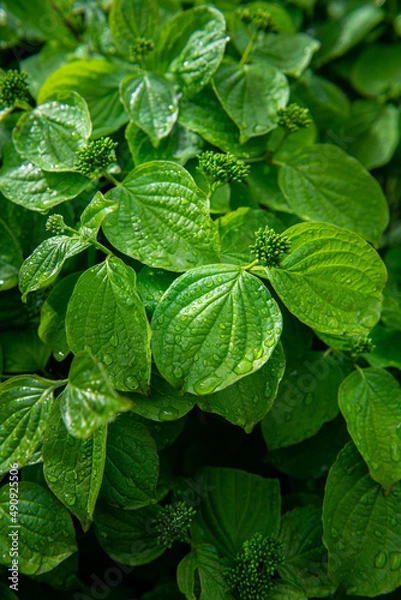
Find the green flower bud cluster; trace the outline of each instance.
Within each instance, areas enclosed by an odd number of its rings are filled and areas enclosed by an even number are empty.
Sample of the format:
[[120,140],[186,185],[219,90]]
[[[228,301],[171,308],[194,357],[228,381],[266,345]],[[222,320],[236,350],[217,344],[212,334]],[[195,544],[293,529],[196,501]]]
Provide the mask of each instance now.
[[251,251],[261,263],[267,266],[279,266],[281,261],[282,255],[290,252],[290,243],[287,237],[277,233],[272,229],[267,226],[255,232],[255,244],[250,247]]
[[205,151],[199,157],[199,164],[198,169],[210,183],[217,187],[229,182],[243,182],[249,174],[250,167],[241,160],[237,159],[233,154],[229,153],[226,154],[216,153],[212,151]]
[[237,13],[240,19],[244,24],[248,25],[252,24],[256,31],[271,32],[277,32],[278,30],[277,26],[274,22],[272,16],[268,11],[261,9],[257,9],[253,11],[246,9],[240,9]]
[[140,58],[153,51],[154,47],[154,43],[152,40],[141,37],[136,39],[134,44],[130,46],[129,52],[130,56],[129,57],[131,62],[136,62]]
[[162,513],[154,520],[153,527],[157,536],[157,542],[161,545],[165,545],[170,548],[175,541],[187,542],[188,529],[196,513],[195,508],[188,506],[185,502],[181,501],[170,505],[165,506]]
[[46,230],[51,232],[55,234],[61,234],[65,231],[66,227],[63,216],[59,214],[55,214],[50,216],[47,220],[46,225]]
[[108,136],[91,142],[89,144],[78,151],[77,156],[78,160],[75,166],[75,170],[84,175],[90,177],[97,177],[104,173],[109,165],[116,161],[115,149],[118,143],[113,142]]
[[286,107],[278,111],[279,120],[278,124],[286,129],[288,132],[293,133],[297,131],[302,128],[306,127],[312,123],[312,121],[309,116],[309,110],[301,107],[296,104],[291,104]]
[[354,343],[351,352],[351,356],[355,358],[359,357],[362,354],[367,353],[371,353],[376,348],[372,341],[370,337],[359,337]]
[[232,566],[226,571],[225,576],[228,587],[238,600],[266,600],[273,586],[273,579],[277,566],[283,561],[282,548],[282,544],[277,540],[265,537],[260,533],[256,533],[253,537],[243,543],[242,549],[235,558]]
[[18,101],[27,101],[29,98],[29,94],[27,80],[27,74],[16,70],[8,70],[3,79],[0,80],[0,103],[8,107],[12,106]]

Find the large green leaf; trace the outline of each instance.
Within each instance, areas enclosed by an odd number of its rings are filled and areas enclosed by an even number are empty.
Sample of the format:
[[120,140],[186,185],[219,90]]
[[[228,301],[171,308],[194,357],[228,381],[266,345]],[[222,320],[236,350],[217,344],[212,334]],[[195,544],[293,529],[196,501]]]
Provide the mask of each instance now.
[[66,321],[67,339],[69,347],[75,353],[85,350],[102,362],[115,388],[127,391],[136,390],[147,393],[150,377],[150,330],[144,306],[136,290],[136,275],[132,268],[116,257],[108,257],[105,261],[84,272],[80,277],[75,287],[67,308]]
[[202,469],[199,481],[199,487],[204,491],[204,495],[197,509],[197,513],[191,528],[192,539],[196,546],[203,543],[212,544],[217,550],[220,556],[232,559],[242,550],[243,543],[258,532],[266,536],[277,537],[280,529],[281,502],[279,481],[275,479],[265,479],[257,475],[234,469],[216,468],[208,468]]
[[387,490],[401,479],[401,388],[397,380],[389,373],[382,369],[369,368],[355,371],[348,376],[342,384],[339,391],[339,406],[347,422],[349,432],[355,444],[369,467],[370,475]]
[[362,166],[355,158],[349,156],[338,147],[330,144],[316,144],[305,149],[281,169],[279,177],[279,185],[290,206],[297,215],[306,220],[326,222],[354,231],[369,241],[377,242],[388,222],[389,216],[387,202],[379,183]]
[[12,202],[30,210],[41,212],[46,212],[53,207],[77,196],[88,186],[89,180],[85,177],[77,173],[61,173],[44,171],[29,161],[21,158],[15,150],[12,141],[4,146],[3,157],[3,164],[0,170],[0,191]]
[[372,44],[366,45],[356,61],[351,72],[351,81],[357,91],[367,96],[387,97],[397,99],[401,92],[401,66],[399,58],[401,50],[401,43],[394,44]]
[[85,353],[79,353],[74,359],[70,367],[68,383],[65,389],[60,395],[60,408],[63,419],[68,431],[71,436],[85,440],[91,437],[98,429],[104,425],[118,413],[129,410],[131,406],[130,402],[116,393],[109,381],[102,365]]
[[222,59],[227,41],[226,26],[223,14],[211,6],[199,6],[177,14],[164,25],[155,49],[155,61],[159,70],[173,74],[175,80],[182,89],[186,96],[194,95],[199,92],[201,88],[205,86],[214,74]]
[[[2,487],[0,493],[0,562],[8,566],[11,562],[9,557],[11,534],[18,537],[18,568],[20,572],[29,575],[37,575],[50,571],[77,550],[74,528],[70,515],[67,511],[49,491],[34,483],[23,481],[18,484],[18,513],[10,512],[9,502],[13,491],[15,500],[15,486],[11,483]],[[15,528],[15,519],[19,527]]]
[[121,97],[127,112],[134,123],[148,134],[154,144],[169,134],[173,127],[177,119],[178,113],[178,102],[173,84],[163,76],[150,72],[146,71],[127,76],[121,83]]
[[279,342],[270,358],[262,367],[252,374],[239,380],[227,388],[204,398],[197,404],[202,410],[219,414],[235,425],[241,426],[249,434],[255,425],[262,420],[273,404],[285,369],[285,356],[281,345]]
[[[23,28],[28,33],[28,37],[38,37],[43,40],[50,39],[62,39],[70,43],[74,40],[72,33],[64,19],[63,11],[60,11],[56,3],[45,0],[38,0],[32,3],[27,0],[4,0],[4,4],[7,8],[20,22]],[[7,19],[5,14],[5,21]]]
[[[214,546],[207,544],[199,544],[193,548],[191,552],[186,556],[182,560],[178,566],[177,573],[177,579],[180,590],[190,600],[211,600],[232,600],[233,596],[227,589],[227,585],[224,576],[224,566]],[[198,579],[200,586],[200,595],[195,595],[196,583]]]
[[285,230],[291,246],[290,254],[285,256],[279,267],[263,268],[268,271],[268,276],[276,291],[286,306],[299,320],[313,328],[326,333],[346,335],[363,335],[370,331],[379,319],[381,304],[381,293],[387,278],[385,266],[374,249],[360,237],[352,232],[332,225],[320,223],[302,223]]
[[209,202],[204,194],[195,184],[188,172],[178,164],[166,161],[155,161],[141,165],[131,171],[121,184],[108,192],[106,196],[120,203],[119,209],[105,220],[103,229],[108,239],[118,250],[151,266],[174,271],[182,271],[189,268],[212,262],[218,262],[220,249],[216,227],[209,217]]
[[103,485],[100,496],[109,503],[128,509],[137,509],[154,502],[156,498],[156,489],[159,473],[159,460],[155,442],[146,427],[140,423],[134,414],[122,415],[114,422],[109,425],[107,445],[107,454]]
[[0,473],[4,473],[9,469],[11,464],[16,463],[20,466],[26,464],[34,453],[39,443],[46,425],[54,399],[54,391],[58,386],[57,382],[34,376],[20,375],[3,382],[0,386],[0,412],[1,416],[0,439]]
[[322,542],[323,531],[321,509],[313,506],[304,506],[285,513],[282,519],[281,525],[280,538],[283,544],[284,561],[278,567],[278,571],[281,577],[299,586],[309,598],[318,597],[325,597],[335,592],[335,587],[328,577],[327,566],[327,552]]
[[23,259],[20,247],[12,232],[4,221],[0,218],[0,291],[4,291],[14,287],[18,284],[18,271]]
[[303,33],[291,34],[282,33],[278,34],[268,34],[256,41],[251,54],[251,60],[266,66],[271,66],[276,68],[287,75],[294,77],[299,77],[308,66],[314,54],[320,47],[320,43],[308,35]]
[[57,235],[43,241],[25,261],[20,269],[19,278],[19,285],[24,301],[29,293],[47,286],[51,284],[60,272],[66,260],[78,254],[90,246],[90,243],[86,242],[78,235],[69,236],[65,235]]
[[[36,326],[33,328],[30,321],[24,328],[16,329],[11,328],[0,331],[0,342],[3,347],[3,372],[10,374],[31,373],[42,372],[45,368],[51,353],[50,349],[42,342],[38,335]],[[26,313],[29,315],[29,306]],[[6,327],[11,327],[7,323]]]
[[87,105],[81,96],[75,92],[69,91],[61,91],[54,94],[51,100],[24,114],[18,122],[13,132],[13,140],[17,151],[24,157],[45,171],[73,171],[76,161],[76,154],[86,143],[91,134],[92,126]]
[[170,287],[157,307],[152,320],[154,358],[160,373],[173,385],[195,394],[204,395],[220,390],[258,369],[269,359],[279,339],[282,328],[282,319],[277,305],[261,282],[241,267],[225,265],[212,265],[191,270],[178,278]]
[[292,583],[287,582],[289,581],[278,580],[276,581],[272,590],[269,594],[269,600],[307,600],[307,597],[303,591],[297,586]]
[[99,427],[90,439],[76,439],[68,433],[61,416],[59,402],[56,402],[47,425],[43,441],[42,453],[45,478],[51,490],[57,497],[80,521],[85,532],[90,526],[95,506],[102,482],[106,453],[107,426]]
[[277,111],[286,106],[289,96],[289,90],[286,77],[276,68],[254,63],[242,65],[225,60],[216,73],[213,81],[215,91],[223,107],[231,118],[237,125],[241,131],[240,139],[242,143],[254,136],[264,135],[276,127],[277,117]]
[[341,355],[332,355],[314,351],[308,353],[302,358],[288,365],[276,399],[271,409],[266,416],[262,424],[263,434],[269,449],[273,450],[298,443],[307,438],[316,434],[324,423],[335,418],[339,411],[337,400],[337,393],[340,385],[350,368]]
[[351,595],[365,595],[371,597],[390,592],[401,585],[401,486],[399,482],[386,496],[379,484],[372,480],[365,463],[351,441],[339,455],[329,474],[326,486],[323,509],[324,542],[329,551],[329,574],[334,583]]
[[93,127],[92,136],[97,137],[111,133],[117,130],[129,120],[119,97],[119,84],[127,72],[110,61],[103,58],[94,58],[92,59],[78,59],[70,62],[53,72],[46,80],[39,92],[37,99],[38,103],[44,103],[56,93],[62,90],[75,90],[85,99],[88,105]]
[[159,23],[159,9],[157,0],[115,0],[111,6],[109,21],[111,32],[115,42],[119,50],[127,56],[131,46],[141,37],[151,38],[153,37]]

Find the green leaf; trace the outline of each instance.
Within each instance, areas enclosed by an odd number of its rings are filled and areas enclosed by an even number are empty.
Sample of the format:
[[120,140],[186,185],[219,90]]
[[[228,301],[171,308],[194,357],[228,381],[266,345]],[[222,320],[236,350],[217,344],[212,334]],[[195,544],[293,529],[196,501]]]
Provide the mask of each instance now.
[[382,369],[368,368],[355,371],[348,376],[342,384],[339,391],[339,406],[347,422],[348,430],[354,442],[367,464],[372,478],[383,486],[386,491],[401,479],[401,388],[397,380],[389,373]]
[[0,562],[9,566],[11,561],[9,557],[10,545],[10,533],[18,533],[18,567],[20,572],[29,575],[37,575],[50,571],[77,550],[73,524],[70,516],[66,509],[58,502],[50,492],[34,483],[23,481],[18,483],[18,521],[19,529],[13,529],[13,523],[9,507],[9,502],[12,489],[15,493],[15,486],[11,483],[2,487],[0,491]]
[[242,265],[251,263],[254,258],[249,248],[255,241],[255,232],[262,227],[268,226],[279,233],[284,232],[284,226],[278,218],[272,213],[262,210],[257,210],[247,207],[240,207],[235,211],[227,214],[217,220],[222,250],[222,263]]
[[140,166],[130,172],[121,184],[108,192],[106,197],[120,203],[119,209],[108,217],[103,226],[106,237],[118,250],[148,265],[174,271],[182,271],[192,267],[218,261],[220,250],[217,229],[209,217],[209,202],[185,169],[176,163],[165,161],[154,161]]
[[290,228],[285,232],[291,245],[291,252],[281,261],[280,268],[268,268],[268,276],[275,290],[290,311],[302,322],[322,332],[343,335],[366,335],[379,320],[381,304],[381,291],[384,286],[387,276],[385,267],[376,251],[366,242],[356,234],[333,225],[318,223],[301,223]]
[[195,95],[208,83],[218,67],[223,57],[227,40],[225,19],[222,14],[214,8],[209,6],[200,6],[179,13],[167,22],[162,29],[155,51],[155,61],[159,70],[173,74],[176,82],[180,87],[186,97]]
[[4,291],[15,287],[18,283],[18,271],[23,259],[20,247],[12,232],[4,221],[0,218],[0,291]]
[[86,439],[90,438],[98,429],[104,425],[118,413],[130,409],[131,405],[128,400],[118,395],[111,386],[103,367],[90,356],[84,353],[79,353],[73,360],[70,369],[68,383],[65,389],[60,395],[60,408],[63,420],[70,435],[75,438]]
[[154,269],[144,266],[138,274],[137,285],[139,294],[143,301],[148,314],[152,315],[157,305],[160,301],[163,295],[176,278],[174,273],[160,269]]
[[391,44],[368,44],[359,55],[351,72],[351,82],[358,92],[366,96],[381,97],[397,99],[401,92],[401,68],[399,57],[401,50],[401,43]]
[[107,215],[113,212],[118,208],[118,204],[105,198],[102,193],[98,191],[90,202],[83,211],[80,217],[80,224],[81,226],[80,233],[95,238],[103,222]]
[[[177,573],[177,579],[180,590],[190,600],[195,600],[197,597],[200,600],[232,600],[233,597],[227,589],[224,573],[225,567],[213,545],[207,544],[201,544],[194,547],[192,551],[182,559],[178,566]],[[200,594],[195,596],[194,592],[197,579],[200,583]]]
[[257,40],[253,48],[251,55],[251,60],[258,63],[262,66],[274,67],[285,74],[294,77],[300,77],[303,72],[308,66],[314,54],[320,48],[320,43],[308,35],[301,33],[291,34],[281,33],[279,34],[267,34],[261,40]]
[[86,143],[91,134],[92,125],[87,105],[81,96],[74,91],[55,93],[51,100],[24,114],[19,120],[13,132],[13,142],[18,153],[45,171],[73,171],[76,161],[76,154]]
[[280,382],[283,376],[285,368],[285,357],[280,341],[270,358],[262,367],[252,374],[239,380],[227,388],[204,398],[197,404],[202,410],[219,414],[232,423],[241,427],[249,434],[256,424],[262,420],[271,407],[277,394]]
[[216,146],[225,152],[231,152],[239,157],[246,158],[262,156],[265,152],[266,140],[260,136],[243,144],[240,143],[240,133],[238,128],[225,111],[216,96],[212,88],[205,88],[202,92],[190,100],[180,102],[179,122],[192,131],[197,133],[210,143]]
[[88,105],[93,127],[92,136],[97,137],[104,136],[114,132],[126,123],[129,119],[120,100],[119,93],[119,86],[122,79],[127,74],[127,70],[122,69],[110,61],[103,58],[95,58],[91,59],[81,59],[73,60],[52,73],[46,80],[38,94],[37,103],[44,103],[56,93],[65,90],[75,90],[85,99]]
[[327,354],[320,352],[308,352],[304,357],[288,365],[275,402],[262,423],[263,434],[269,449],[273,450],[301,442],[303,440],[316,434],[324,423],[335,418],[339,411],[337,400],[337,393],[340,385],[350,368],[341,355]]
[[119,50],[126,55],[129,55],[130,46],[134,44],[138,37],[143,37],[152,38],[155,33],[159,23],[159,9],[157,0],[115,0],[111,6],[109,21],[111,31],[114,40]]
[[22,299],[25,300],[30,292],[49,286],[54,280],[60,272],[66,260],[80,253],[89,247],[90,243],[83,241],[81,236],[56,235],[43,241],[24,262],[20,270],[19,277],[19,287],[22,293]]
[[221,557],[233,559],[242,548],[243,543],[259,531],[265,536],[278,537],[280,525],[281,503],[279,481],[275,479],[265,479],[257,475],[234,469],[216,468],[209,467],[202,470],[199,482],[200,487],[204,490],[204,494],[191,528],[191,536],[195,546],[205,543],[214,545]]
[[307,597],[301,589],[291,583],[282,580],[278,580],[275,584],[273,589],[269,595],[269,600],[307,600]]
[[304,220],[326,222],[352,230],[371,242],[377,242],[388,223],[389,216],[387,202],[379,183],[362,166],[358,161],[336,146],[329,144],[317,144],[307,148],[282,168],[279,177],[279,185],[287,201],[295,213]]
[[178,102],[174,87],[163,75],[159,75],[151,72],[140,72],[136,74],[129,75],[122,81],[120,91],[122,101],[132,121],[139,127],[148,134],[151,139],[153,144],[157,144],[159,140],[167,136],[172,129],[177,119],[178,113]]
[[[256,203],[274,210],[289,213],[293,212],[278,185],[278,176],[280,167],[273,164],[257,163],[251,166],[251,170],[246,182],[249,192]],[[277,128],[269,137],[269,142],[275,133]],[[272,217],[271,213],[267,213]],[[298,134],[292,134],[291,136]],[[259,138],[253,138],[256,140]]]
[[16,596],[6,584],[0,583],[0,588],[1,596],[3,600],[18,600],[17,596]]
[[323,531],[321,509],[313,506],[304,506],[285,513],[282,519],[281,525],[280,538],[283,544],[284,561],[278,567],[278,572],[282,578],[295,584],[303,590],[308,597],[325,597],[335,592],[335,587],[329,579],[327,569],[327,551],[323,545],[322,540]]
[[132,268],[126,265],[117,257],[108,257],[105,261],[85,271],[80,277],[75,287],[67,308],[66,321],[67,339],[69,347],[75,353],[85,350],[92,354],[96,359],[102,362],[113,385],[116,389],[128,391],[137,390],[146,394],[150,377],[150,330],[144,306],[136,290],[136,275]]
[[50,416],[44,436],[42,449],[44,473],[47,482],[51,490],[62,503],[80,520],[84,531],[88,530],[92,521],[93,513],[102,482],[106,453],[107,426],[99,427],[90,439],[76,439],[68,433],[61,416],[59,402],[57,401]]
[[21,466],[27,463],[36,450],[46,425],[54,399],[54,391],[58,386],[58,382],[53,381],[34,376],[21,375],[7,380],[0,385],[0,411],[1,415],[0,454],[0,473],[4,473],[10,469],[11,464],[16,463]]
[[104,551],[114,560],[125,565],[135,566],[149,563],[159,557],[166,549],[165,545],[158,544],[157,535],[152,526],[152,521],[161,513],[162,509],[159,505],[150,505],[134,511],[114,507],[102,503],[96,508],[94,525],[97,539]]
[[[364,355],[370,366],[379,368],[394,367],[401,370],[401,331],[384,327],[379,324],[372,331],[369,336],[375,346],[373,352]],[[381,318],[383,321],[383,312]]]
[[289,90],[286,77],[276,68],[258,64],[241,64],[224,61],[213,78],[213,84],[217,95],[224,109],[240,129],[240,142],[245,142],[251,137],[266,134],[277,126],[277,111],[286,106],[289,96]]
[[398,483],[388,495],[383,494],[381,486],[370,478],[367,466],[351,441],[339,455],[329,474],[327,482],[323,508],[324,543],[329,551],[329,574],[334,583],[351,595],[365,595],[371,597],[390,592],[401,584],[401,512],[400,507],[401,487]]
[[41,39],[63,39],[67,40],[71,43],[74,39],[64,19],[64,15],[58,9],[55,2],[50,3],[46,0],[38,0],[34,3],[24,0],[4,0],[4,3],[7,8],[21,23],[26,30],[31,34],[27,37],[38,37]]
[[77,173],[61,173],[44,171],[29,161],[21,158],[15,150],[13,145],[11,141],[4,147],[3,164],[0,170],[0,191],[12,202],[33,211],[46,212],[54,206],[76,197],[88,186],[89,180],[85,177]]
[[220,390],[258,369],[270,358],[281,334],[282,324],[281,315],[277,305],[261,282],[241,267],[224,265],[211,265],[191,270],[178,278],[170,287],[155,310],[152,321],[154,359],[161,374],[173,385],[195,394],[204,395]]
[[115,422],[109,424],[107,444],[107,453],[104,477],[101,493],[101,498],[107,502],[128,509],[137,509],[156,501],[156,490],[159,474],[159,460],[156,445],[147,428],[132,414],[121,415]]
[[[3,346],[3,372],[8,374],[15,373],[29,373],[42,372],[45,368],[51,353],[50,349],[41,341],[37,333],[37,327],[32,327],[30,322],[25,328],[19,329],[7,329],[0,332],[0,342]],[[27,311],[29,315],[29,307]]]

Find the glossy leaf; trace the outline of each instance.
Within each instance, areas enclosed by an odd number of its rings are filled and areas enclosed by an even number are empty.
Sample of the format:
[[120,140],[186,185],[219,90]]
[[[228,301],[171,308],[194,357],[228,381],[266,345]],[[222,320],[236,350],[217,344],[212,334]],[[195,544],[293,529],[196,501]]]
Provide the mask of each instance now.
[[65,389],[60,395],[60,409],[63,420],[68,431],[71,436],[85,440],[91,437],[96,431],[119,413],[130,409],[130,402],[117,394],[111,386],[103,367],[90,356],[84,353],[80,353],[74,359],[70,368],[68,383]]
[[102,481],[106,455],[107,426],[103,426],[96,430],[92,437],[85,439],[77,439],[68,433],[61,416],[59,402],[57,402],[54,407],[45,432],[42,451],[45,478],[51,490],[62,503],[79,519],[85,532],[90,527],[96,502],[100,489]]
[[144,266],[138,274],[137,284],[139,294],[141,297],[147,310],[148,314],[152,315],[157,305],[166,291],[176,278],[174,273],[160,269],[154,269]]
[[371,242],[377,241],[388,223],[389,216],[387,202],[378,182],[356,160],[334,145],[328,144],[317,144],[307,148],[293,160],[282,168],[279,177],[279,185],[289,204],[296,214],[305,220],[326,222],[352,230]]
[[379,320],[381,303],[381,293],[387,277],[386,270],[379,256],[371,246],[356,234],[332,225],[320,223],[302,223],[289,228],[286,233],[291,245],[291,251],[281,262],[280,268],[268,268],[268,276],[274,288],[289,310],[304,323],[322,332],[345,335],[366,335]]
[[111,32],[115,42],[120,51],[125,54],[129,53],[130,46],[134,44],[139,37],[143,37],[152,38],[159,23],[159,9],[157,0],[117,0],[112,3],[110,12],[109,21]]
[[308,35],[302,33],[292,34],[280,33],[278,34],[268,34],[256,41],[251,54],[251,59],[256,62],[262,65],[274,67],[287,75],[294,77],[300,77],[303,72],[308,66],[314,54],[320,48],[320,43]]
[[0,562],[9,566],[10,532],[18,532],[18,565],[20,573],[31,575],[37,575],[50,571],[77,550],[74,528],[70,515],[67,511],[49,491],[34,483],[24,481],[19,483],[18,498],[18,521],[19,529],[12,529],[13,524],[9,509],[9,504],[11,484],[3,486],[0,491]]
[[4,221],[0,218],[0,291],[4,291],[15,287],[18,283],[18,271],[23,259],[18,243],[14,236]]
[[108,239],[118,250],[151,266],[174,271],[182,271],[192,267],[213,262],[218,262],[220,249],[216,228],[209,216],[209,203],[205,195],[200,191],[187,171],[176,163],[165,161],[154,161],[140,166],[129,173],[122,183],[108,192],[106,197],[120,203],[119,209],[108,217],[103,225],[103,229]]
[[86,350],[102,363],[115,388],[121,390],[147,392],[150,376],[150,330],[143,304],[136,291],[136,275],[132,268],[126,265],[117,257],[108,257],[105,261],[85,271],[80,277],[75,287],[67,308],[66,325],[68,345],[74,353]]
[[96,237],[97,234],[104,220],[107,216],[118,208],[118,204],[105,198],[101,192],[97,192],[89,204],[85,208],[80,217],[81,233],[87,236]]
[[400,432],[401,414],[401,389],[397,380],[389,373],[382,369],[368,368],[355,371],[348,376],[342,384],[339,391],[339,406],[347,422],[349,432],[355,444],[369,467],[370,475],[387,490],[401,479],[401,436]]
[[241,267],[221,265],[212,265],[192,270],[178,278],[170,287],[158,305],[152,319],[154,358],[160,373],[173,385],[191,393],[203,395],[218,391],[260,368],[271,356],[281,334],[282,322],[280,311],[267,290],[259,281]]
[[372,597],[395,590],[401,583],[401,535],[400,502],[401,488],[399,483],[385,496],[381,486],[371,479],[366,464],[351,441],[339,455],[330,472],[327,482],[323,508],[324,542],[329,551],[329,574],[334,583],[352,595],[365,595]]

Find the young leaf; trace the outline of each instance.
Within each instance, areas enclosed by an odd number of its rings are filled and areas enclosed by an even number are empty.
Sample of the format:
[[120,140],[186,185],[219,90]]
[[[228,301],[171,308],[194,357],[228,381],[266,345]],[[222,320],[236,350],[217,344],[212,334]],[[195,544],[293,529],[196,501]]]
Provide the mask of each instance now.
[[83,241],[79,235],[73,236],[61,235],[57,235],[43,241],[24,262],[20,270],[19,277],[19,286],[22,293],[22,298],[24,301],[29,293],[47,286],[51,284],[60,272],[66,260],[80,253],[90,246],[90,243]]
[[144,302],[145,307],[149,315],[152,315],[157,305],[166,291],[176,278],[176,274],[162,269],[154,269],[144,266],[138,274],[137,282],[138,292]]
[[94,432],[93,436],[87,439],[77,439],[68,433],[61,416],[59,402],[57,401],[50,416],[44,435],[42,452],[43,458],[44,475],[50,488],[55,495],[80,521],[84,530],[88,530],[91,524],[93,513],[102,482],[106,453],[107,426],[100,427]]
[[164,76],[149,72],[140,72],[136,74],[128,76],[122,81],[120,91],[122,101],[132,121],[139,127],[148,134],[151,139],[153,144],[157,145],[158,141],[168,135],[172,129],[177,119],[178,113],[178,105],[177,98],[173,84],[168,81]]
[[170,287],[158,305],[152,319],[154,358],[160,373],[173,385],[195,394],[204,395],[220,390],[258,369],[270,358],[281,334],[282,322],[280,311],[266,288],[242,267],[223,265],[210,265],[192,270],[178,278]]
[[115,422],[109,424],[107,444],[107,456],[103,483],[100,497],[111,504],[127,509],[137,509],[152,503],[156,500],[156,487],[159,475],[159,460],[155,442],[146,427],[140,423],[134,414],[121,415]]
[[377,242],[388,222],[389,216],[387,202],[379,183],[367,172],[357,160],[349,156],[338,147],[330,144],[317,144],[307,148],[282,168],[279,177],[279,185],[290,206],[297,215],[306,220],[325,222],[350,229],[370,241]]
[[339,406],[347,422],[349,432],[354,442],[367,464],[372,478],[383,486],[386,491],[394,484],[401,480],[401,387],[395,378],[384,369],[368,368],[352,372],[344,381],[339,390]]
[[15,287],[18,283],[18,271],[23,259],[22,254],[16,239],[15,238],[5,222],[0,218],[0,291],[4,291]]
[[292,250],[281,262],[280,267],[268,268],[268,276],[275,290],[290,311],[305,324],[322,332],[343,335],[366,335],[379,320],[381,305],[381,293],[387,278],[386,269],[379,256],[371,246],[356,234],[332,225],[321,223],[302,223],[294,226],[285,231]]
[[220,67],[214,77],[213,84],[217,95],[223,107],[231,118],[237,125],[241,131],[240,139],[242,143],[254,136],[266,134],[277,126],[277,111],[286,106],[289,96],[289,90],[286,77],[278,70],[273,67],[257,64],[247,64],[243,65],[226,61]]
[[91,134],[92,127],[87,104],[79,94],[70,91],[56,93],[51,100],[24,114],[18,122],[13,134],[13,140],[18,153],[45,171],[73,171],[75,164],[77,151],[85,145]]
[[351,72],[351,81],[356,90],[366,96],[372,96],[392,98],[396,99],[401,94],[401,65],[398,57],[401,50],[401,43],[385,44],[368,44],[359,55]]
[[7,380],[0,385],[0,412],[1,416],[0,439],[0,473],[5,473],[13,463],[18,463],[20,467],[27,463],[35,451],[39,443],[46,425],[54,399],[54,391],[58,386],[58,382],[53,381],[34,376],[21,375]]
[[18,532],[18,563],[19,571],[27,575],[37,575],[50,571],[77,550],[74,528],[71,518],[68,512],[49,491],[34,483],[23,481],[18,485],[18,529],[13,529],[13,524],[9,506],[12,487],[11,483],[2,487],[0,493],[0,562],[8,567],[10,563],[10,533]]
[[112,3],[109,18],[109,22],[112,35],[115,42],[119,50],[128,56],[130,48],[138,38],[144,36],[152,38],[159,24],[159,8],[157,0],[116,0]]
[[[209,544],[199,544],[194,547],[191,552],[182,559],[178,566],[177,573],[177,579],[180,590],[190,600],[207,600],[213,598],[213,600],[232,600],[232,595],[227,589],[227,585],[224,576],[224,566],[217,552],[215,547]],[[200,595],[195,596],[194,593],[197,579],[200,583]]]
[[97,192],[91,201],[86,207],[80,216],[81,232],[91,237],[96,237],[97,234],[103,222],[107,215],[113,212],[118,208],[118,204],[105,198],[101,192]]
[[326,485],[323,509],[324,543],[329,551],[329,574],[334,583],[351,595],[365,595],[372,597],[395,590],[401,583],[401,502],[401,483],[396,484],[389,494],[385,495],[380,485],[371,479],[365,463],[351,441],[340,453],[330,472]]
[[85,350],[89,352],[98,360],[102,362],[114,387],[120,390],[147,393],[150,377],[150,330],[144,306],[136,290],[136,275],[132,268],[126,265],[117,257],[108,257],[105,261],[85,271],[80,277],[75,287],[67,309],[66,320],[67,340],[70,348],[75,353]]
[[66,387],[59,397],[61,414],[66,427],[71,436],[85,440],[91,437],[98,429],[104,425],[118,413],[129,410],[131,406],[130,402],[116,393],[110,383],[102,365],[85,353],[79,353],[74,359],[70,369],[68,383]]
[[151,266],[174,271],[182,271],[192,267],[219,261],[220,247],[216,228],[209,216],[209,202],[185,169],[176,163],[165,161],[154,161],[140,166],[130,172],[121,184],[108,192],[106,197],[120,203],[118,210],[106,219],[103,226],[104,233],[109,240],[118,250]]
[[280,525],[281,501],[278,479],[264,479],[257,475],[234,469],[213,468],[209,467],[201,471],[200,487],[206,491],[199,506],[191,528],[192,539],[196,547],[204,543],[214,545],[221,557],[233,558],[241,551],[243,543],[252,537],[256,533],[261,533],[265,536],[278,537]]

